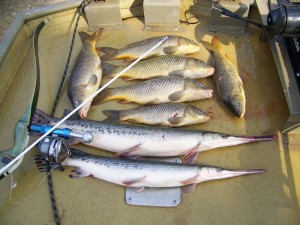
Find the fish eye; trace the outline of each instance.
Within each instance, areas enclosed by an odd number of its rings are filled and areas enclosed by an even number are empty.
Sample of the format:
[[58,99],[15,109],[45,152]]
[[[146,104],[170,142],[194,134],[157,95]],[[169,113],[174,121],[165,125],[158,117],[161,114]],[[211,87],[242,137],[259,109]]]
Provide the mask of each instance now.
[[216,171],[217,172],[219,173],[223,171],[222,170],[221,168],[217,168]]
[[202,87],[204,87],[204,84],[202,83],[198,84]]
[[190,40],[190,43],[194,43],[194,41],[192,40]]
[[78,102],[77,101],[73,103],[75,108],[76,107],[78,106]]
[[207,64],[205,62],[201,61],[201,64],[203,65]]
[[239,108],[240,106],[240,104],[238,103],[236,103],[234,104],[235,108]]

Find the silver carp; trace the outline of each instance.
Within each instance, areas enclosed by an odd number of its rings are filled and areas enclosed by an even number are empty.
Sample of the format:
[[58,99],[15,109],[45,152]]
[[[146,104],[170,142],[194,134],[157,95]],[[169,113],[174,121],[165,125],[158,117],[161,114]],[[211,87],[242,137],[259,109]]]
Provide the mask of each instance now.
[[171,76],[169,77],[163,77],[155,78],[137,83],[131,85],[113,88],[106,88],[94,98],[93,105],[101,104],[102,103],[113,100],[119,100],[119,102],[124,103],[134,102],[140,104],[157,104],[171,102],[182,102],[198,100],[204,99],[212,97],[213,90],[208,88],[202,83],[196,80],[191,79],[183,77]]
[[[107,123],[89,120],[73,120],[69,119],[62,124],[57,128],[68,128],[75,132],[82,133],[89,130],[94,136],[92,142],[86,144],[101,149],[117,153],[118,156],[146,156],[163,157],[180,156],[184,155],[186,161],[193,161],[197,156],[199,152],[205,151],[217,148],[237,145],[251,142],[268,141],[273,140],[277,137],[273,135],[263,136],[236,136],[207,131],[189,130],[184,130],[177,128],[164,128],[119,124]],[[48,116],[47,114],[37,109],[31,124],[47,124],[53,126],[60,120]]]
[[[80,36],[83,43],[83,48],[77,57],[75,65],[72,71],[68,82],[67,93],[70,100],[75,108],[83,102],[90,96],[98,90],[99,88],[102,76],[101,62],[98,53],[96,49],[96,42],[99,37],[102,34],[103,30],[101,30],[91,35],[91,36],[84,32],[79,32]],[[88,102],[78,110],[78,115],[82,118],[86,117],[91,104],[92,100]]]
[[[101,60],[105,61],[109,61],[117,59],[124,59],[124,62],[127,63],[132,61],[138,58],[148,51],[151,48],[161,41],[165,36],[161,36],[157,37],[154,37],[130,44],[121,49],[117,49],[108,47],[102,47],[98,50],[105,53],[105,55],[101,56]],[[157,48],[149,54],[146,58],[150,58],[155,56],[168,55],[178,55],[194,53],[200,51],[200,46],[192,40],[184,37],[172,35],[167,35],[168,39]]]
[[[158,77],[165,76],[182,76],[193,79],[197,79],[210,76],[214,73],[214,68],[213,68],[202,61],[198,59],[181,56],[173,55],[167,55],[165,56],[157,57],[152,59],[144,60],[139,62],[120,76],[123,80],[127,81],[139,79],[142,80]],[[111,64],[105,62],[102,64],[103,70],[103,77],[115,77],[119,73],[124,70],[127,66],[115,66]]]
[[[142,160],[132,160],[109,157],[98,156],[89,154],[76,150],[71,150],[71,156],[67,157],[62,163],[63,166],[71,166],[75,167],[68,176],[71,178],[80,178],[90,176],[119,185],[139,189],[136,191],[142,191],[146,187],[176,187],[185,186],[182,190],[183,193],[192,192],[198,182],[199,183],[211,180],[218,180],[245,175],[256,174],[261,174],[267,171],[264,169],[232,170],[209,166],[192,164],[184,164],[165,162]],[[46,171],[46,164],[38,157],[36,157],[36,164],[41,172]]]
[[141,123],[149,125],[161,125],[166,126],[177,127],[181,126],[202,123],[208,121],[210,117],[200,109],[191,105],[186,104],[182,103],[166,103],[157,105],[147,106],[126,110],[105,110],[101,111],[108,117],[104,122],[112,122],[125,121],[133,123]]

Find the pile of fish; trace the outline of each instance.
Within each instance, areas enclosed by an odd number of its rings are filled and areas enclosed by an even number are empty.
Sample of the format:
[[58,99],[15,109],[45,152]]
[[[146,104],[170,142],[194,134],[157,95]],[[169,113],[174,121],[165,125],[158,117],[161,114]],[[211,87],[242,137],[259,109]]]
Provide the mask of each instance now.
[[[85,144],[90,146],[115,153],[118,158],[104,157],[92,155],[76,150],[71,150],[71,155],[63,161],[61,165],[77,167],[70,174],[70,178],[79,178],[91,175],[97,178],[120,185],[137,188],[142,191],[144,187],[165,187],[186,186],[184,192],[191,192],[197,183],[209,180],[221,179],[249,174],[262,174],[266,170],[245,170],[235,171],[219,168],[191,164],[197,157],[199,152],[247,143],[273,140],[277,137],[273,135],[263,136],[237,136],[208,131],[175,129],[175,127],[206,122],[210,117],[200,109],[183,102],[212,98],[213,90],[197,80],[212,75],[217,85],[219,93],[222,99],[238,117],[242,118],[245,113],[245,93],[241,79],[232,64],[221,50],[221,45],[215,36],[211,43],[201,42],[214,55],[215,69],[198,59],[189,57],[183,55],[200,51],[200,46],[192,40],[180,36],[168,35],[168,39],[148,56],[145,60],[139,62],[121,76],[124,81],[137,80],[145,80],[126,86],[104,89],[93,101],[93,105],[99,104],[113,100],[123,103],[133,102],[144,105],[137,108],[126,110],[102,110],[107,117],[106,121],[95,121],[84,119],[70,119],[61,124],[58,128],[68,128],[75,132],[81,132],[90,131],[93,135],[93,141]],[[162,40],[162,37],[156,37],[130,44],[121,49],[117,49],[108,47],[96,48],[96,42],[103,31],[100,31],[90,36],[84,32],[80,34],[83,44],[83,48],[79,55],[69,80],[68,95],[74,107],[79,105],[99,88],[102,77],[114,77],[127,66],[116,66],[105,61],[123,59],[125,64],[136,59]],[[138,160],[141,156],[164,157],[183,156],[185,164]],[[40,110],[36,110],[32,123],[54,125],[60,120],[49,116]],[[91,101],[78,111],[79,118],[85,118],[92,103]],[[35,161],[41,171],[45,171],[45,165],[39,156]],[[154,126],[119,124],[123,121],[127,122],[145,124]],[[79,140],[69,139],[69,145],[77,144]],[[106,53],[100,57],[100,52]],[[166,126],[168,127],[157,127],[157,125]]]

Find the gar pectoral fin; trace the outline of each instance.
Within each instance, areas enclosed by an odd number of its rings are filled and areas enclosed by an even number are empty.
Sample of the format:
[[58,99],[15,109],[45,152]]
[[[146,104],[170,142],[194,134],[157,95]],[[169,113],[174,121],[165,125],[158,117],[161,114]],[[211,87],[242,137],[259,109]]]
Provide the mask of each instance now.
[[127,186],[131,186],[135,184],[144,180],[145,178],[145,176],[144,176],[140,178],[129,179],[122,181],[123,184]]
[[185,90],[181,90],[183,91],[178,91],[173,93],[168,96],[168,99],[171,101],[177,101],[181,99],[185,96],[186,92]]
[[138,150],[140,148],[141,144],[139,144],[131,148],[120,152],[115,155],[120,157],[124,156],[133,155],[135,154],[132,154],[133,152]]
[[69,175],[70,178],[80,178],[88,176],[92,175],[91,174],[87,172],[80,169],[81,168],[75,168],[77,169],[73,169]]
[[197,184],[191,184],[187,185],[181,188],[181,193],[184,194],[191,193],[195,188]]

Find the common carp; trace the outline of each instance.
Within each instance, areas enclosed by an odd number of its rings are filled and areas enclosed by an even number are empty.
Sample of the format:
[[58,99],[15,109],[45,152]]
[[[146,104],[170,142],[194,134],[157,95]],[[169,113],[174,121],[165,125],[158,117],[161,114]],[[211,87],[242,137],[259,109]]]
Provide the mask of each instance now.
[[[184,164],[165,162],[142,160],[133,160],[99,156],[93,155],[76,150],[71,150],[71,155],[64,160],[61,164],[64,166],[71,166],[75,167],[68,176],[71,178],[81,178],[90,176],[119,185],[134,188],[139,188],[135,191],[142,191],[146,187],[176,187],[185,186],[182,190],[183,193],[192,192],[198,182],[199,183],[211,180],[217,180],[239,176],[254,174],[261,174],[265,172],[265,169],[233,170],[224,169],[210,166],[191,164]],[[46,171],[46,165],[41,157],[37,156],[35,160],[38,168],[41,172]],[[52,164],[55,169],[55,164]]]
[[238,73],[228,58],[222,50],[221,44],[216,37],[213,37],[211,43],[203,42],[202,43],[207,49],[213,53],[215,64],[215,72],[213,78],[217,86],[220,97],[239,118],[243,117],[245,113],[246,101],[244,87],[241,79]]
[[[152,59],[144,60],[139,62],[120,76],[126,81],[138,79],[144,80],[156,77],[165,76],[182,76],[187,77],[193,79],[197,79],[209,76],[214,73],[214,68],[208,65],[199,59],[186,57],[173,55],[168,55],[164,56],[158,57]],[[128,66],[115,66],[111,64],[105,62],[102,64],[103,70],[103,77],[114,77]]]
[[198,100],[212,97],[213,90],[208,88],[202,83],[196,80],[191,79],[187,78],[174,76],[164,77],[155,78],[137,83],[131,85],[114,88],[107,88],[94,98],[93,105],[101,104],[102,103],[113,100],[119,100],[119,102],[124,103],[134,102],[140,104],[155,104],[171,102],[182,102]]
[[[90,120],[76,120],[68,119],[57,128],[68,128],[75,132],[82,133],[89,130],[93,135],[93,140],[89,143],[85,144],[101,149],[117,153],[118,156],[149,156],[160,157],[179,156],[184,155],[187,161],[192,161],[197,156],[199,152],[205,151],[220,147],[224,147],[237,145],[251,142],[266,141],[274,140],[277,137],[273,135],[263,136],[237,136],[207,131],[189,130],[185,130],[177,128],[163,128],[144,126],[131,125],[108,123]],[[48,116],[47,114],[37,109],[31,124],[47,124],[53,126],[60,120]],[[72,145],[80,141],[71,141]]]
[[110,122],[126,121],[134,123],[142,123],[150,125],[161,125],[166,126],[177,127],[181,126],[202,123],[208,121],[210,117],[200,109],[191,105],[186,104],[182,103],[166,103],[157,105],[147,106],[126,110],[105,110],[101,111],[108,117],[105,121]]
[[[103,30],[101,30],[91,35],[91,36],[84,32],[80,32],[79,34],[83,43],[83,48],[79,54],[76,61],[75,65],[71,73],[68,83],[67,93],[70,100],[75,108],[83,102],[90,96],[98,90],[99,88],[102,76],[102,72],[100,59],[98,53],[96,49],[96,42],[100,35],[102,34]],[[88,102],[78,110],[78,115],[82,118],[86,117],[90,107],[92,100]]]
[[[105,53],[106,55],[101,56],[101,60],[105,61],[109,61],[117,59],[125,59],[124,62],[130,62],[140,57],[152,47],[161,41],[165,36],[161,36],[157,37],[154,37],[130,44],[121,49],[117,49],[108,47],[102,47],[98,50]],[[200,46],[192,40],[184,37],[172,35],[167,35],[168,39],[161,45],[149,54],[146,58],[150,58],[155,56],[166,55],[178,55],[194,53],[200,51]]]

